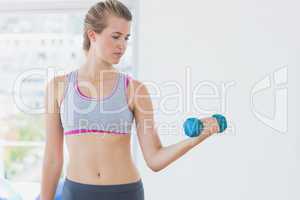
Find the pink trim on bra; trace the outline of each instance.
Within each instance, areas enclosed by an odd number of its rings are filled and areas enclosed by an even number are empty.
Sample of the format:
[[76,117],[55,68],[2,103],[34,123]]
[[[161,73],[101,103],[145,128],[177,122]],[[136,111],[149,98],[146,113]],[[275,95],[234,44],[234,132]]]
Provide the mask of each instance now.
[[121,78],[121,74],[119,72],[118,74],[116,82],[114,84],[111,94],[110,94],[107,96],[100,98],[96,98],[87,96],[81,92],[79,87],[78,84],[78,71],[76,71],[75,78],[75,88],[76,92],[80,95],[79,96],[87,100],[96,101],[103,101],[108,99],[114,95],[117,90],[119,83],[119,82]]
[[74,129],[76,130],[65,131],[64,134],[67,135],[74,135],[82,133],[86,133],[90,132],[102,134],[104,133],[113,134],[129,134],[124,132],[107,131],[102,130],[90,129]]

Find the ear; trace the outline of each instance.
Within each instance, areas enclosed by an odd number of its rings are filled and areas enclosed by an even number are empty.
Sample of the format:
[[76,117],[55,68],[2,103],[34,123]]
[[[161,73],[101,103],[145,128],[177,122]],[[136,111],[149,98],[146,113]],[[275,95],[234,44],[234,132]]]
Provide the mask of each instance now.
[[90,41],[95,41],[96,39],[96,33],[92,30],[89,29],[87,32],[88,38],[89,36]]

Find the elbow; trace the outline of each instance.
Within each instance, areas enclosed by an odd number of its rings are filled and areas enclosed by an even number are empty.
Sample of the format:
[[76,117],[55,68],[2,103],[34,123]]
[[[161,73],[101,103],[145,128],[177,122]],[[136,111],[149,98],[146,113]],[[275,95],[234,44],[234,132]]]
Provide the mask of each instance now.
[[45,162],[43,166],[43,172],[47,174],[51,173],[51,174],[55,173],[53,174],[60,174],[63,168],[63,162]]
[[157,155],[159,151],[161,148],[161,147],[155,152],[157,153],[154,153],[150,156],[148,158],[147,165],[153,172],[157,172],[161,171],[164,167],[163,167],[161,162],[159,160],[158,155]]
[[61,169],[63,166],[64,162],[63,158],[56,158],[58,159],[52,158],[45,158],[44,161],[44,165],[46,169],[48,168],[57,169]]
[[55,167],[53,168],[58,168],[59,169],[63,167],[64,163],[64,161],[62,160],[58,160],[60,161],[56,161],[49,163],[48,162],[49,166]]
[[156,164],[152,162],[148,162],[147,165],[153,172],[158,172],[162,170],[162,167],[157,164]]
[[147,166],[154,172],[158,172],[162,169],[161,168],[156,166],[150,165]]
[[157,172],[161,171],[161,168],[156,168],[152,167],[151,169],[153,172]]

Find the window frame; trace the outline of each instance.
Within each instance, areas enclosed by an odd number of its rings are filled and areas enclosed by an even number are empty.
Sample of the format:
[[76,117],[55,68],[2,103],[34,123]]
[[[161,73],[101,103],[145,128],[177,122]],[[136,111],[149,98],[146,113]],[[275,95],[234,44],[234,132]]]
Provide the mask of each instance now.
[[[33,13],[31,12],[40,13],[48,13],[48,12],[52,13],[65,12],[63,13],[74,12],[79,12],[84,11],[90,8],[90,6],[100,1],[98,0],[86,0],[82,1],[78,0],[67,0],[63,1],[55,0],[45,0],[41,3],[40,1],[34,0],[14,0],[12,1],[0,0],[0,14],[5,13],[29,13],[27,12]],[[131,9],[133,9],[133,0],[120,0],[124,3]]]

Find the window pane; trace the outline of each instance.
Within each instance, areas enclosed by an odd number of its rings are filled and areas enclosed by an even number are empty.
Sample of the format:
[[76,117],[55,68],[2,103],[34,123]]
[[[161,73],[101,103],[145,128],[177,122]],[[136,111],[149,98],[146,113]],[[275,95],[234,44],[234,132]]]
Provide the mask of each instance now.
[[43,152],[43,148],[41,147],[27,147],[29,146],[21,147],[23,146],[17,147],[12,147],[8,146],[10,147],[4,147],[4,166],[6,170],[5,171],[5,178],[10,180],[13,181],[29,181],[36,182],[40,181],[41,175],[42,160]]
[[[4,14],[0,15],[0,111],[0,180],[5,177],[9,180],[14,181],[14,185],[23,182],[39,183],[41,180],[41,166],[43,154],[43,145],[45,138],[45,129],[43,116],[40,111],[44,108],[44,98],[47,70],[52,69],[65,73],[80,66],[84,60],[84,55],[82,49],[82,40],[83,18],[85,13],[63,14],[37,14],[22,14],[16,15]],[[132,42],[133,38],[131,35],[126,53],[120,63],[116,67],[122,71],[132,74]],[[36,72],[29,75],[28,72]],[[18,187],[21,189],[25,187]]]

